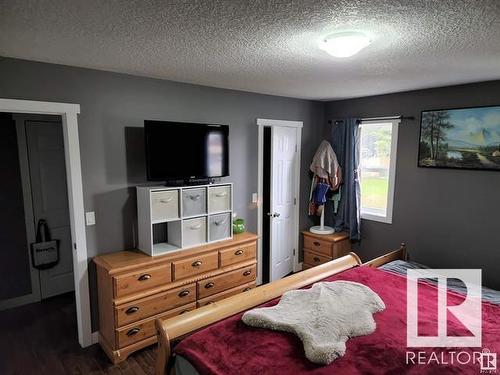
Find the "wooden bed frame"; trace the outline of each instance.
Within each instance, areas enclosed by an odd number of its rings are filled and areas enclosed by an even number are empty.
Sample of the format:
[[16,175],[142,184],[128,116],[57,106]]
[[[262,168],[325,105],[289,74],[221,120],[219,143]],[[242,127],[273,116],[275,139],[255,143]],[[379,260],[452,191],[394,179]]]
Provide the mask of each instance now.
[[301,288],[351,268],[362,265],[377,267],[397,259],[406,259],[406,246],[403,242],[399,249],[388,253],[363,264],[356,253],[351,252],[347,255],[329,262],[258,287],[248,291],[202,307],[173,318],[156,320],[156,326],[158,334],[158,350],[155,373],[161,375],[171,366],[171,342],[186,336],[202,328],[226,318],[267,302],[280,296],[287,291]]

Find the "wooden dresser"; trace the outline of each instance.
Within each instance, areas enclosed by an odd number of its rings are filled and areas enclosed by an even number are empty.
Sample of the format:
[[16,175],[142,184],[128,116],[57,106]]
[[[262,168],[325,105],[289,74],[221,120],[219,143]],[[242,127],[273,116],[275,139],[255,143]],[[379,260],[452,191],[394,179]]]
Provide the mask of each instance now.
[[256,286],[256,247],[257,235],[249,233],[236,234],[232,239],[155,257],[151,257],[139,251],[123,251],[95,257],[94,261],[97,266],[98,292],[100,328],[99,335],[100,344],[113,363],[117,363],[127,358],[131,353],[156,342],[155,320],[160,317],[172,317],[227,297],[246,291]]
[[303,255],[304,253],[303,269],[307,269],[327,262],[347,254],[351,251],[351,245],[348,233],[342,232],[326,235],[322,235],[314,234],[308,231],[303,231]]

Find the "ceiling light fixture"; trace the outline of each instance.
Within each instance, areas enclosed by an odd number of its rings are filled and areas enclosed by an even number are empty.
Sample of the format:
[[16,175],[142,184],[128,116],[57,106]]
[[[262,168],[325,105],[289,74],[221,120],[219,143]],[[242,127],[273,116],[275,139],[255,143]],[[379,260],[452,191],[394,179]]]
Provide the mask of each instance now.
[[320,48],[335,57],[343,58],[353,56],[371,43],[371,40],[368,36],[361,32],[339,32],[330,35],[323,39],[320,44]]

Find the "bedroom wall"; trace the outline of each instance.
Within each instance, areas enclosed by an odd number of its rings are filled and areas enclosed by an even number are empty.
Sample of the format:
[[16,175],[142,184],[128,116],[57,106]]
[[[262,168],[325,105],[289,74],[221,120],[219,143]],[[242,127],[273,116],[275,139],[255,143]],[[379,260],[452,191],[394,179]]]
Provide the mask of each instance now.
[[[407,241],[411,259],[433,267],[456,268],[483,268],[483,284],[500,290],[500,274],[497,269],[500,262],[500,172],[490,171],[417,168],[420,115],[421,110],[491,105],[500,105],[500,80],[480,83],[399,93],[348,100],[328,102],[326,106],[326,119],[345,117],[371,117],[397,115],[414,116],[415,120],[406,120],[401,123],[399,133],[393,224],[386,224],[365,220],[361,223],[362,239],[358,249],[362,258],[366,260],[381,254],[388,249],[397,248],[401,241]],[[330,133],[330,126],[325,122],[325,137]]]
[[[135,185],[146,183],[142,128],[144,119],[222,123],[230,125],[230,177],[224,180],[235,183],[234,208],[238,215],[246,219],[247,229],[255,232],[257,224],[257,209],[251,203],[251,193],[257,191],[257,134],[256,117],[304,121],[302,140],[302,177],[300,202],[301,208],[300,227],[308,228],[307,206],[309,182],[307,169],[322,134],[324,119],[324,103],[200,86],[101,71],[20,60],[0,57],[0,98],[6,98],[76,103],[80,104],[79,127],[85,211],[95,211],[97,224],[86,229],[89,257],[119,250],[134,248],[136,241],[136,202]],[[95,288],[95,280],[91,279],[91,290]]]

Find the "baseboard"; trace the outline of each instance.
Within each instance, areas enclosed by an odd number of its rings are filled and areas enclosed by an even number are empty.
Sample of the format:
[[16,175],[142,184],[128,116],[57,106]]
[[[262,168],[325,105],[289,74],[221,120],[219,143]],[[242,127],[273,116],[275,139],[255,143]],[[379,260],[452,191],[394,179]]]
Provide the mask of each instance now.
[[92,345],[95,344],[99,342],[99,333],[97,330],[96,332],[92,332],[91,341],[92,341]]
[[303,262],[300,262],[295,265],[294,266],[294,272],[299,272],[303,270]]

